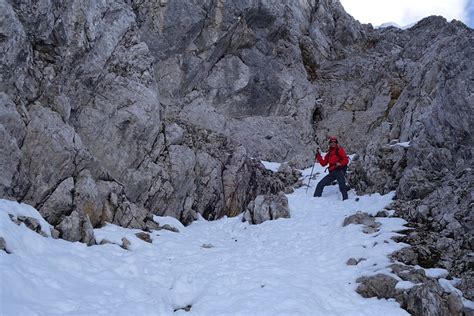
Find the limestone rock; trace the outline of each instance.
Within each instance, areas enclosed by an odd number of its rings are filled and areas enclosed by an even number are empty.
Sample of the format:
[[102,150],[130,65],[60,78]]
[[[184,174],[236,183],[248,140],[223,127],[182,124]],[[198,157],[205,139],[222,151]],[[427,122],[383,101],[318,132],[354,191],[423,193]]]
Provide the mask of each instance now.
[[12,214],[8,214],[11,221],[15,223],[16,225],[20,225],[21,223],[16,216]]
[[0,237],[0,251],[4,251],[8,253],[6,246],[6,242],[4,238],[2,237]]
[[160,226],[160,229],[164,229],[172,232],[179,233],[179,230],[175,227],[168,225],[170,224],[166,224],[162,226]]
[[125,237],[123,237],[122,240],[122,244],[121,246],[123,249],[130,250],[130,246],[131,244],[129,240]]
[[365,213],[359,211],[355,214],[345,218],[343,223],[343,227],[348,225],[351,224],[360,224],[364,225],[363,230],[364,233],[370,234],[379,231],[379,227],[382,225],[378,222],[376,222],[374,217]]
[[71,211],[73,207],[73,197],[72,193],[74,189],[74,180],[72,177],[68,177],[68,178],[64,180],[57,186],[49,197],[40,209],[41,213],[46,220],[53,225],[58,224],[60,219],[62,215]]
[[349,265],[357,265],[358,262],[357,261],[355,258],[351,258],[347,260],[346,264]]
[[343,223],[343,227],[344,227],[350,224],[360,224],[365,225],[367,226],[372,225],[376,222],[375,221],[374,217],[370,216],[369,214],[359,211],[355,214],[345,218]]
[[464,306],[463,307],[463,302],[460,295],[456,293],[453,292],[448,295],[448,300],[447,298],[448,304],[448,309],[452,315],[462,315]]
[[56,228],[60,233],[60,237],[66,240],[74,242],[75,241],[80,241],[86,243],[87,245],[91,245],[95,244],[93,228],[90,222],[88,215],[83,214],[79,214],[77,211],[73,211],[69,216],[63,218]]
[[145,209],[136,206],[136,205],[129,202],[123,202],[119,207],[113,219],[113,223],[123,227],[128,227],[132,228],[143,229],[146,227],[145,220],[147,213]]
[[15,107],[15,105],[9,97],[4,92],[0,92],[0,146],[2,149],[2,153],[0,156],[0,195],[7,196],[11,195],[12,187],[14,183],[14,179],[17,175],[18,166],[20,161],[21,153],[20,146],[23,140],[25,132],[25,125]]
[[28,228],[44,237],[48,237],[48,234],[42,230],[42,226],[36,218],[25,216],[19,215],[21,216],[15,216],[11,214],[9,214],[10,219],[15,223],[20,226],[22,223]]
[[292,187],[300,187],[302,184],[301,179],[302,175],[301,171],[297,170],[292,167],[288,163],[285,163],[281,164],[275,176],[279,178],[288,190],[285,191],[286,195],[293,192]]
[[423,270],[403,265],[395,264],[391,266],[393,272],[395,273],[405,281],[416,283],[416,285],[408,289],[398,290],[395,287],[398,281],[392,277],[381,274],[369,277],[362,277],[356,280],[359,284],[357,292],[364,297],[393,298],[399,302],[402,308],[406,310],[412,315],[422,316],[423,315],[461,315],[463,307],[461,299],[458,293],[446,293],[436,280],[431,280],[426,277]]
[[434,315],[438,316],[447,315],[459,315],[459,311],[451,310],[449,309],[449,305],[440,286],[435,283],[426,283],[409,289],[408,292],[398,295],[396,298],[400,303],[402,307],[408,311],[412,315]]
[[17,219],[25,224],[25,226],[34,231],[37,232],[41,231],[41,226],[38,220],[34,218],[25,216],[18,216]]
[[371,297],[384,298],[388,299],[394,297],[396,292],[395,287],[398,281],[392,277],[382,274],[378,274],[371,277],[362,277],[357,279],[357,282],[360,283],[356,291],[362,296],[367,298]]
[[390,215],[390,213],[389,212],[385,210],[381,210],[380,212],[379,210],[375,216],[376,217],[389,217]]
[[75,209],[86,214],[89,218],[93,227],[97,227],[102,221],[102,204],[100,203],[98,190],[95,182],[91,174],[88,170],[83,170],[78,176],[75,183],[74,192],[74,199]]
[[348,265],[356,265],[360,262],[366,260],[365,258],[361,258],[357,259],[353,258],[349,258],[346,263]]
[[152,243],[152,240],[149,234],[144,232],[140,232],[135,234],[138,238],[146,242],[151,243]]
[[100,245],[111,244],[113,243],[108,240],[104,238],[104,239],[101,240],[99,244]]
[[[370,115],[366,109],[361,116],[354,104],[363,108],[383,104],[387,112],[372,112],[379,119],[365,129],[372,137],[364,137],[365,143],[361,145],[360,155],[351,162],[351,181],[360,192],[381,192],[397,191],[397,214],[411,223],[421,234],[420,238],[411,238],[409,243],[414,246],[405,263],[415,262],[416,257],[422,259],[424,265],[446,268],[462,279],[472,279],[466,268],[472,261],[468,254],[472,238],[472,215],[469,211],[472,198],[473,173],[471,168],[472,162],[472,129],[468,122],[473,114],[472,99],[465,78],[472,77],[472,57],[473,53],[471,48],[474,42],[472,30],[459,23],[448,23],[441,17],[430,17],[421,21],[414,27],[406,31],[382,30],[380,34],[374,33],[375,50],[389,49],[394,67],[386,68],[386,83],[380,85],[380,91],[387,90],[378,97],[372,98],[371,91],[362,91],[360,101],[353,97],[347,105],[354,108],[352,120],[357,123],[362,116]],[[385,36],[396,40],[397,44],[387,42]],[[398,50],[407,44],[411,46],[407,51]],[[441,63],[434,62],[436,56],[442,56]],[[397,79],[391,75],[395,73],[404,73]],[[360,89],[368,80],[356,84]],[[356,143],[342,139],[352,147]],[[431,48],[438,47],[434,50],[426,50],[427,42]],[[350,115],[345,118],[339,116],[338,125]]]
[[261,195],[257,196],[255,200],[250,203],[242,218],[252,224],[259,224],[264,222],[264,221],[277,219],[280,218],[289,218],[290,216],[288,205],[288,200],[285,195],[281,194],[277,195]]
[[460,282],[455,286],[460,289],[465,297],[470,300],[474,300],[474,277],[472,271],[471,272],[468,276],[469,277],[462,278]]
[[161,229],[161,228],[158,223],[157,223],[153,221],[148,220],[147,222],[146,220],[146,226],[145,230],[149,232],[154,231],[152,230],[157,230]]
[[[314,104],[314,88],[309,84],[302,66],[301,52],[298,41],[300,30],[310,28],[310,14],[318,9],[313,3],[298,3],[288,6],[277,4],[265,4],[258,8],[250,1],[226,2],[203,11],[201,1],[187,4],[183,7],[174,5],[163,8],[150,1],[141,1],[134,4],[140,24],[141,35],[159,61],[155,66],[158,77],[158,85],[163,102],[168,105],[165,110],[169,116],[178,116],[182,119],[229,136],[244,144],[250,156],[258,156],[267,160],[283,159],[304,153],[306,164],[311,150],[304,143],[311,131],[310,118]],[[293,22],[287,23],[277,17],[285,15]],[[168,27],[170,18],[177,23],[173,29]],[[200,23],[209,16],[208,21],[201,28]],[[196,57],[195,49],[204,53]],[[269,36],[261,36],[263,30]],[[177,108],[175,104],[181,104],[181,109]]]
[[425,273],[423,269],[416,268],[412,266],[405,265],[399,264],[392,264],[390,267],[395,274],[405,281],[409,281],[416,284],[422,283],[428,281],[428,278]]
[[25,182],[30,183],[29,188],[24,194],[24,201],[30,204],[35,205],[48,198],[53,192],[62,182],[73,174],[76,165],[75,160],[78,151],[81,145],[75,133],[73,128],[65,124],[57,113],[36,103],[29,110],[31,120],[26,129],[26,135],[23,142],[22,158],[19,170],[23,170],[20,176],[26,176]]
[[168,145],[179,145],[183,142],[184,138],[184,129],[179,126],[179,125],[175,123],[172,123],[168,125],[167,124],[165,133],[166,139]]
[[53,228],[51,228],[51,237],[54,239],[58,239],[60,237],[60,233],[57,229]]

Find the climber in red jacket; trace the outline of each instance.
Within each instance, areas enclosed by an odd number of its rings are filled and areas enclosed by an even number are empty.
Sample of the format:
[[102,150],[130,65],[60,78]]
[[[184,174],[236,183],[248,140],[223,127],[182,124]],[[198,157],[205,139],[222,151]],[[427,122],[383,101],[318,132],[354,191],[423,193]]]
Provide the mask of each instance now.
[[324,177],[317,185],[316,189],[314,193],[314,197],[321,197],[324,187],[330,184],[335,180],[337,180],[343,199],[344,200],[348,199],[347,188],[345,182],[345,173],[349,159],[344,149],[338,145],[338,141],[336,137],[329,137],[329,150],[323,159],[318,147],[316,158],[321,165],[324,166],[328,165],[329,174]]

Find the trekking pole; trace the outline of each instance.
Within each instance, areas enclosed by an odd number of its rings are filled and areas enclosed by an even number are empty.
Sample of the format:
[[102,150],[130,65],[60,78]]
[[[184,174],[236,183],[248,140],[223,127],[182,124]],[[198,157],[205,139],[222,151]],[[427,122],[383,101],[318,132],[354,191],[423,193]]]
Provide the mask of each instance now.
[[[314,168],[315,163],[313,160],[313,164],[310,176],[307,187],[306,192],[307,193],[310,183],[310,181],[311,181]],[[317,153],[319,150],[319,145],[317,148]],[[316,156],[315,154],[314,156]]]
[[313,164],[311,172],[308,183],[306,191],[306,195],[309,187],[313,172],[315,163],[314,161]]

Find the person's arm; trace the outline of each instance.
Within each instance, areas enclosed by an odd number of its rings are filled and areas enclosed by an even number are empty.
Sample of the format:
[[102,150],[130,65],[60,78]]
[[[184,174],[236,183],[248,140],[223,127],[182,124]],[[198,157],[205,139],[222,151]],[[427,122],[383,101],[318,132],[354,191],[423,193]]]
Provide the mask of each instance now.
[[326,154],[324,158],[321,155],[319,151],[319,149],[316,156],[316,158],[318,161],[322,166],[326,166],[328,162],[328,154]]
[[338,154],[341,160],[335,164],[339,167],[343,167],[349,164],[349,159],[344,149],[342,148],[337,149],[339,150]]

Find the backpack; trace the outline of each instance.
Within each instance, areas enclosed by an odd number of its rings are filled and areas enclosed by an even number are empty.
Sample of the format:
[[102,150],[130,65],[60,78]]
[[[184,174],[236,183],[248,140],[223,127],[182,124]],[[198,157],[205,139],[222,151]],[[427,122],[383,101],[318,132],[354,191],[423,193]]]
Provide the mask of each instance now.
[[[344,175],[345,176],[346,176],[348,165],[343,166],[342,168],[339,168],[343,171]],[[341,159],[345,158],[341,156],[339,150],[340,152],[340,147],[338,147],[336,153],[337,156]],[[350,161],[350,159],[346,154],[346,156]]]

